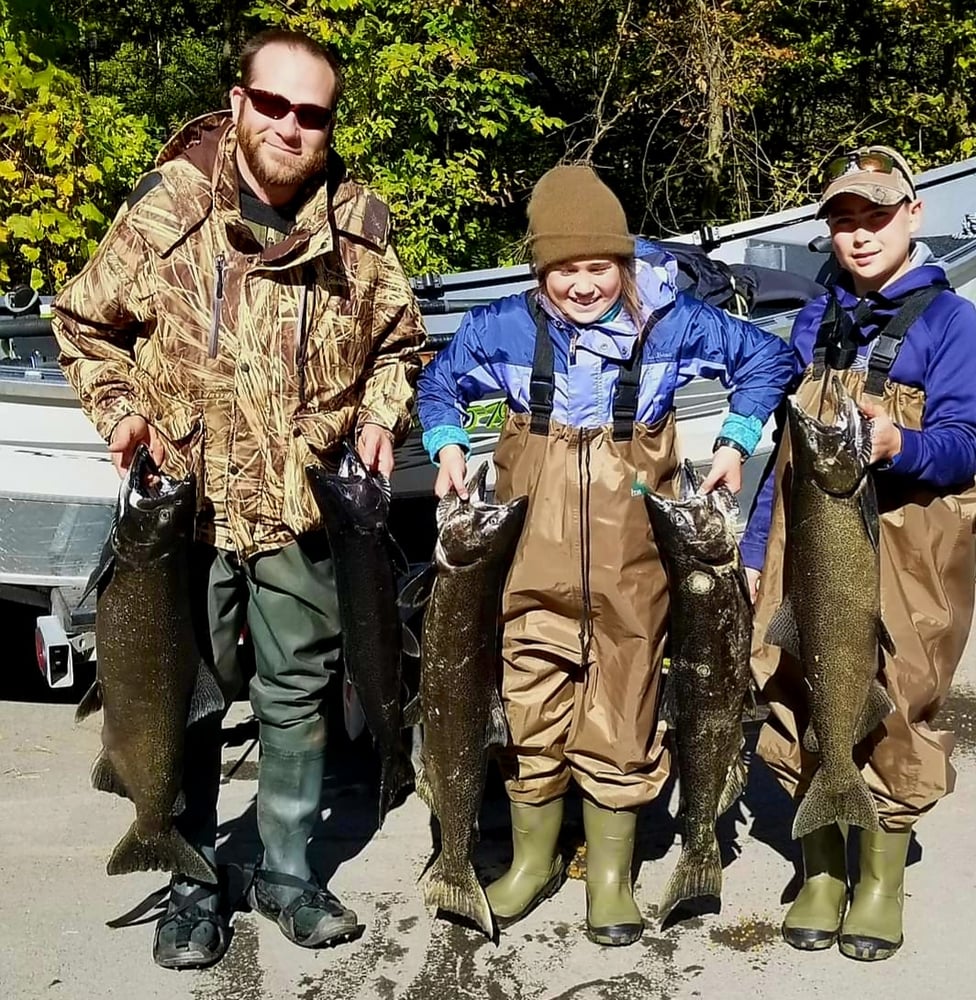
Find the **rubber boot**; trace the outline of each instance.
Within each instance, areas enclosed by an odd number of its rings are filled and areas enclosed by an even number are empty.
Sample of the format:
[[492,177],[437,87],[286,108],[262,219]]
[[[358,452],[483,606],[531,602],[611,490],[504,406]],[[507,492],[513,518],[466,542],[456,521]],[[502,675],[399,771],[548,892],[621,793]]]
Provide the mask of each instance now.
[[836,823],[816,829],[800,839],[803,857],[804,882],[782,923],[782,934],[785,941],[793,947],[802,950],[822,950],[831,947],[837,940],[847,900],[846,843],[844,831]]
[[359,931],[356,914],[342,905],[336,897],[315,882],[308,861],[308,842],[319,813],[324,766],[325,724],[321,717],[287,727],[260,724],[260,757],[257,799],[257,823],[264,850],[262,867],[256,871],[248,896],[252,909],[277,922],[284,935],[296,944],[312,947],[351,939]]
[[563,861],[556,847],[563,819],[563,798],[558,798],[540,805],[511,802],[511,812],[513,855],[511,866],[505,874],[486,888],[486,894],[499,927],[507,927],[524,917],[539,904],[557,891],[563,880]]
[[862,831],[860,835],[860,878],[854,889],[852,901],[840,933],[840,950],[845,956],[862,961],[876,961],[890,958],[903,944],[902,920],[904,895],[904,874],[911,832]]
[[586,839],[586,866],[587,936],[599,945],[624,946],[636,942],[642,934],[644,923],[633,896],[631,874],[638,810],[615,810],[603,808],[585,797],[583,803],[584,830]]
[[[153,961],[164,969],[196,969],[210,967],[222,958],[229,944],[229,929],[217,884],[199,882],[174,875],[170,884],[170,896],[167,909],[157,924],[152,949]],[[212,716],[195,723],[187,729],[184,751],[185,762],[183,787],[185,808],[175,821],[176,829],[213,865],[216,861],[217,803],[221,771],[222,721],[221,716]]]

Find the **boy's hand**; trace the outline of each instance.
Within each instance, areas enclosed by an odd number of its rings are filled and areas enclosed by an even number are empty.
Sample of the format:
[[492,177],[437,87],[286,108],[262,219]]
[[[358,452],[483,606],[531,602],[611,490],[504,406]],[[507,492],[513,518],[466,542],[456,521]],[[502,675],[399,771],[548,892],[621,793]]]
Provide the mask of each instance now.
[[709,493],[716,487],[723,484],[735,495],[740,491],[742,483],[742,476],[741,469],[743,462],[742,456],[738,450],[730,446],[721,446],[715,451],[711,468],[700,489],[700,493]]
[[881,405],[869,400],[863,400],[858,406],[864,414],[872,420],[872,448],[871,463],[890,461],[896,457],[902,451],[902,435],[900,427],[892,422],[886,411]]

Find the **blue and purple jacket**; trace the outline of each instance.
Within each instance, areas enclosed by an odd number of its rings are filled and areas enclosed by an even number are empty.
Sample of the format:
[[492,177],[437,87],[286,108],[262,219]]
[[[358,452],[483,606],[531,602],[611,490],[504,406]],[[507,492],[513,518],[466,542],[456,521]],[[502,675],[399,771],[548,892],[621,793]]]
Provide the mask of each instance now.
[[[899,477],[925,482],[939,489],[971,483],[976,473],[976,305],[948,289],[934,299],[907,332],[889,375],[891,381],[921,389],[926,394],[921,430],[902,429],[902,450],[886,468],[875,470],[879,489],[884,489],[885,479]],[[915,267],[879,293],[868,293],[875,305],[859,332],[861,342],[853,368],[864,370],[880,326],[875,317],[889,318],[898,308],[895,301],[909,293],[946,279],[941,267],[932,264]],[[740,547],[746,567],[762,570],[772,511],[775,477],[769,474],[757,497]],[[791,336],[795,379],[811,364],[818,332],[830,295],[813,300],[797,315]],[[843,275],[835,288],[840,306],[851,315],[859,302]]]
[[[632,357],[639,332],[625,311],[581,327],[566,319],[534,289],[469,311],[451,341],[424,370],[417,385],[418,414],[424,430],[423,443],[433,461],[447,443],[471,447],[463,425],[467,403],[502,391],[512,412],[529,413],[529,385],[537,327],[526,296],[537,295],[546,312],[555,355],[555,391],[552,420],[581,429],[610,425],[616,385],[622,367]],[[673,408],[675,391],[697,376],[720,380],[731,391],[730,410],[720,432],[751,454],[759,440],[762,426],[779,403],[794,372],[788,346],[783,340],[676,290],[677,269],[673,257],[649,242],[637,240],[637,286],[646,321],[654,312],[660,316],[644,343],[636,420],[653,425]]]

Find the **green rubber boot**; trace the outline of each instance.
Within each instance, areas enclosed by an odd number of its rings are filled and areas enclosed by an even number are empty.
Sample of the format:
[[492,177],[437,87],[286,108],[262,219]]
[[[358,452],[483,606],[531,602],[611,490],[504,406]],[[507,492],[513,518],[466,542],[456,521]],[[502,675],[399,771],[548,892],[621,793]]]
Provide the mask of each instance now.
[[854,889],[852,902],[840,933],[840,950],[845,956],[862,961],[877,961],[889,958],[898,950],[903,942],[902,918],[904,895],[904,874],[911,832],[860,831],[860,878]]
[[556,847],[563,819],[563,798],[558,798],[540,805],[511,802],[513,857],[511,865],[506,873],[486,888],[486,895],[499,927],[507,927],[524,917],[539,904],[557,891],[563,880],[563,861]]
[[836,942],[843,918],[847,897],[846,860],[846,841],[844,832],[836,823],[817,829],[801,838],[804,874],[804,884],[783,920],[782,933],[784,940],[793,947],[802,950],[820,950],[829,948]]
[[325,726],[322,718],[287,727],[260,724],[261,751],[257,797],[257,825],[264,848],[262,867],[256,870],[248,895],[250,904],[255,911],[274,921],[289,940],[304,947],[316,947],[350,940],[360,932],[356,914],[347,908],[329,891],[315,882],[308,860],[308,842],[319,813],[324,764]]
[[611,946],[624,946],[636,942],[642,934],[644,923],[633,896],[631,874],[638,810],[615,810],[603,808],[588,798],[583,799],[583,814],[586,848],[587,936],[596,943]]

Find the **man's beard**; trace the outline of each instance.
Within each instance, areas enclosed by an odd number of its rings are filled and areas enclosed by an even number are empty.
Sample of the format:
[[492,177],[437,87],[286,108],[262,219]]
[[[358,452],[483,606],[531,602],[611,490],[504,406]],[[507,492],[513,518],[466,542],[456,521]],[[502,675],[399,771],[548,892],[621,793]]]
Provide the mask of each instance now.
[[262,140],[251,130],[239,121],[236,126],[237,141],[246,162],[253,176],[262,186],[283,187],[300,185],[325,169],[327,154],[327,148],[307,152],[286,162],[282,162],[266,149]]

